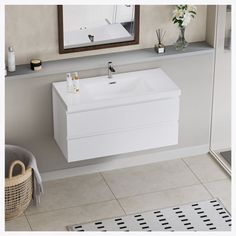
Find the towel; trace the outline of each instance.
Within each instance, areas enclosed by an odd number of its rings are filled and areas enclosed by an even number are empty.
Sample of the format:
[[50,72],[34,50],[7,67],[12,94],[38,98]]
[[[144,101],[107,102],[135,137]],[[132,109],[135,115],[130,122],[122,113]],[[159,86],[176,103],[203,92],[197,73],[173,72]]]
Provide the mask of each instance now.
[[[42,180],[39,172],[37,166],[36,160],[33,154],[24,148],[12,145],[5,145],[5,177],[8,177],[9,173],[9,169],[11,164],[14,160],[18,160],[22,161],[25,165],[26,169],[30,167],[32,168],[33,172],[33,183],[34,187],[33,196],[34,204],[37,205],[40,203],[40,197],[42,193],[43,195],[43,189]],[[13,176],[17,175],[21,173],[21,168],[17,166],[16,166],[13,171]]]

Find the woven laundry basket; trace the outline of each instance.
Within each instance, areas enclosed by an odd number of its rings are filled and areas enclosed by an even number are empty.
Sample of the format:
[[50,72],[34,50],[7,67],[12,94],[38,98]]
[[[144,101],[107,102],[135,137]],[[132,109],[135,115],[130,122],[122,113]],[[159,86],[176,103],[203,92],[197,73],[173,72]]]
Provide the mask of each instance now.
[[[8,178],[5,178],[5,219],[8,220],[12,219],[22,214],[29,205],[32,198],[33,188],[32,168],[29,168],[25,169],[25,167],[24,163],[18,160],[14,160],[10,166]],[[17,176],[12,176],[13,172],[13,170],[16,165],[20,165],[22,170],[21,174],[15,175]]]

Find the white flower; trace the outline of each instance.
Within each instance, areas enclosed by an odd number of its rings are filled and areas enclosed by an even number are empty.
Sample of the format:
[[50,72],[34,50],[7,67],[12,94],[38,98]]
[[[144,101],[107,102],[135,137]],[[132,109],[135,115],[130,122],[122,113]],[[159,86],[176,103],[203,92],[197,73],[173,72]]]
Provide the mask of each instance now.
[[176,8],[173,12],[173,16],[177,18],[178,19],[183,18],[184,14],[184,11],[181,9]]
[[179,27],[185,27],[190,23],[191,19],[195,17],[196,13],[196,7],[192,5],[177,5],[174,10],[173,12],[173,16],[172,20],[174,23],[179,25]]
[[187,11],[190,12],[191,11],[196,13],[197,9],[196,6],[192,5],[188,5],[187,7]]
[[184,27],[188,25],[190,23],[191,19],[191,14],[188,12],[186,12],[183,18],[182,26],[184,26]]

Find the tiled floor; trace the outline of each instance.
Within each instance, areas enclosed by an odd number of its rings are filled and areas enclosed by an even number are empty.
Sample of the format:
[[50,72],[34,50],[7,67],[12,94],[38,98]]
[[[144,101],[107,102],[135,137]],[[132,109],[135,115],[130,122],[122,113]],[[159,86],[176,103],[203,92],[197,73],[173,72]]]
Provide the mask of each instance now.
[[217,196],[223,203],[226,208],[230,211],[231,207],[231,182],[229,177],[208,154],[199,156],[133,167],[93,174],[63,179],[44,183],[45,193],[41,200],[41,205],[37,208],[32,206],[21,216],[16,219],[6,223],[6,231],[35,230],[33,231],[46,230],[61,231],[66,230],[65,226],[71,224],[82,223],[119,216],[178,205],[182,205],[196,201],[206,200]]

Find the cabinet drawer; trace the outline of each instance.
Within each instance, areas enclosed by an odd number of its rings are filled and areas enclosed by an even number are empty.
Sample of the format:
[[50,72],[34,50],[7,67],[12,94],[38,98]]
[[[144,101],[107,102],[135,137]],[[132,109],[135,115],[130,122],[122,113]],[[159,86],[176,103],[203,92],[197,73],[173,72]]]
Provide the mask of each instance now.
[[171,123],[160,124],[162,125],[150,126],[145,128],[139,129],[135,129],[128,131],[107,134],[94,136],[68,140],[68,157],[67,155],[68,162],[77,161],[87,159],[119,154],[154,148],[162,147],[170,145],[174,145],[178,143],[178,122],[169,122]]
[[166,99],[129,105],[105,108],[103,109],[93,110],[75,113],[71,113],[67,114],[67,138],[76,138],[93,135],[103,134],[105,133],[121,131],[126,129],[144,126],[148,124],[155,124],[163,122],[169,122],[178,120],[179,112],[179,98],[175,98],[171,99]]

